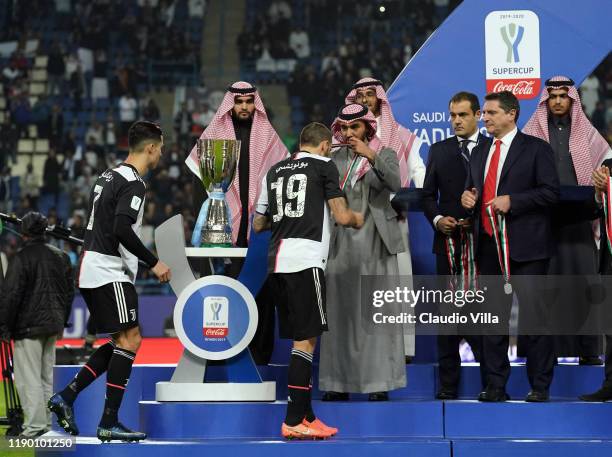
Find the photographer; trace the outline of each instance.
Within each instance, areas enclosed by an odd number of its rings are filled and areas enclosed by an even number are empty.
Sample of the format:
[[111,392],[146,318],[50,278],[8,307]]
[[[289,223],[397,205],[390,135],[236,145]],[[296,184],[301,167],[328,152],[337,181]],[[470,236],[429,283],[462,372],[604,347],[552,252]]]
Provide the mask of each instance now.
[[8,266],[0,300],[0,339],[5,341],[14,340],[14,370],[15,384],[23,405],[25,417],[23,436],[39,436],[51,428],[51,417],[46,408],[46,401],[52,394],[53,367],[55,363],[55,345],[57,337],[61,334],[70,314],[74,294],[73,271],[68,256],[60,250],[45,243],[45,231],[47,227],[47,219],[38,212],[30,212],[24,216],[21,229],[24,242],[22,247],[11,260]]

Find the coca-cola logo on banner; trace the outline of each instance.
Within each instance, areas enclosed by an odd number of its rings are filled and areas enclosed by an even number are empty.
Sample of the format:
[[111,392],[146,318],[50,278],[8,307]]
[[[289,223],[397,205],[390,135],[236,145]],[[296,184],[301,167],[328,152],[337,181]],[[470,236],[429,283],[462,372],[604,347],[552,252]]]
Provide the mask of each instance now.
[[538,16],[532,11],[526,10],[519,10],[515,11],[494,11],[488,14],[485,20],[486,80],[487,92],[511,91],[518,99],[529,99],[538,96],[541,84],[540,73],[540,41]]

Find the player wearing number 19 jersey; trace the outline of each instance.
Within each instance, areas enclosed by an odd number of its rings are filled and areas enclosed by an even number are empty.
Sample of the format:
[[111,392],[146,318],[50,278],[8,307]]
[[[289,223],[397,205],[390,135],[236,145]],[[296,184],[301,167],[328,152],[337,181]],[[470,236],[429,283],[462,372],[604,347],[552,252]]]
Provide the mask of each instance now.
[[103,373],[107,372],[106,400],[103,415],[96,434],[103,441],[117,440],[136,441],[147,437],[144,433],[132,431],[118,422],[118,412],[129,378],[133,362],[141,340],[138,324],[138,300],[134,284],[139,260],[146,264],[162,282],[170,280],[170,270],[146,248],[138,237],[142,220],[146,188],[141,176],[158,165],[163,145],[162,130],[151,122],[137,122],[130,127],[128,138],[130,151],[127,160],[118,166],[101,174],[92,188],[89,203],[89,213],[83,250],[80,261],[78,276],[78,285],[99,333],[110,333],[113,339],[97,349],[73,380],[65,389],[51,397],[48,404],[49,409],[56,414],[58,422],[66,431],[74,435],[78,434],[72,406],[78,394]]
[[331,143],[331,132],[323,124],[311,123],[304,128],[300,136],[300,151],[288,159],[275,164],[266,174],[256,209],[257,215],[254,221],[254,229],[259,232],[270,224],[272,235],[269,250],[269,271],[273,288],[276,292],[279,320],[280,337],[294,339],[288,374],[288,385],[289,395],[286,418],[281,427],[281,434],[286,438],[311,439],[326,438],[335,434],[337,429],[327,426],[315,416],[311,406],[311,389],[312,359],[317,337],[327,330],[324,269],[327,259],[330,236],[330,208],[337,223],[360,228],[363,222],[363,215],[350,211],[339,187],[339,177],[337,169],[328,157]]

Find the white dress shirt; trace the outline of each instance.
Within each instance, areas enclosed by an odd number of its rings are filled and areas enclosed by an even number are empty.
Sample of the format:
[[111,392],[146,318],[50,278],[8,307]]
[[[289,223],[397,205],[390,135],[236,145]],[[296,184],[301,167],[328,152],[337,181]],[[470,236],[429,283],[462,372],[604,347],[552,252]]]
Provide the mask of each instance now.
[[[500,177],[503,167],[505,161],[511,144],[515,137],[518,131],[516,127],[514,129],[501,138],[500,155],[497,171],[496,184],[496,196],[497,194],[497,188],[499,184]],[[495,150],[495,143],[497,139],[493,137],[493,142],[489,151],[486,163],[485,169],[485,173],[483,179],[483,184],[486,178],[491,160]]]
[[[467,145],[467,148],[471,156],[472,151],[477,144],[479,135],[479,131],[477,128],[476,132],[469,137],[467,139],[469,141]],[[443,215],[437,215],[433,220],[433,225],[437,230],[437,223],[440,219],[444,217]],[[466,139],[461,137],[457,136],[457,139],[459,143],[464,140]]]

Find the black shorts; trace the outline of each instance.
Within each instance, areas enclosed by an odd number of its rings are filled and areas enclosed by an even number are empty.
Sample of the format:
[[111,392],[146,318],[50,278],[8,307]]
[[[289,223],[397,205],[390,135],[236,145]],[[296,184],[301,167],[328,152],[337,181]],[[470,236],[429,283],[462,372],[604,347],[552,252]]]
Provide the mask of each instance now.
[[293,273],[272,273],[271,278],[279,320],[279,337],[300,341],[319,336],[328,329],[326,311],[326,300],[325,279],[323,270],[319,268],[311,268]]
[[128,282],[112,282],[96,288],[80,288],[80,291],[87,305],[95,326],[96,333],[114,333],[132,328],[138,326],[138,297],[134,285]]

